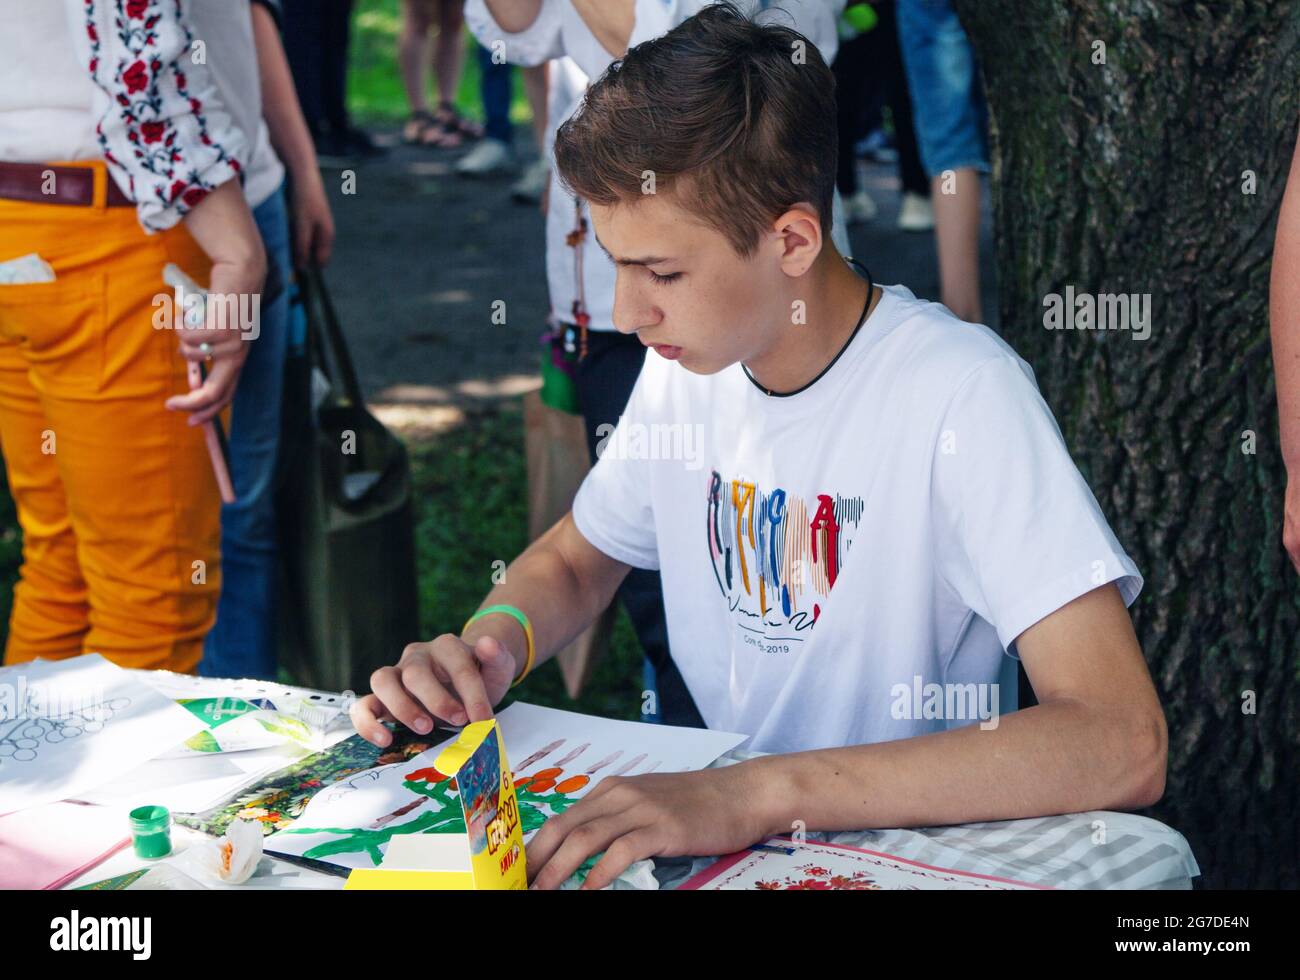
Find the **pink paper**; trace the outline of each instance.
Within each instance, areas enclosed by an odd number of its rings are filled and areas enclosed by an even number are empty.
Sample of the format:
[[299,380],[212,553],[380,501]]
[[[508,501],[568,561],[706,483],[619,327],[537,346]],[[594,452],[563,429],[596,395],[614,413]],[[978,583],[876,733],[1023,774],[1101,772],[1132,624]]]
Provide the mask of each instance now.
[[66,802],[55,802],[0,816],[0,889],[54,889],[73,879],[128,844],[130,840],[125,812],[119,809]]

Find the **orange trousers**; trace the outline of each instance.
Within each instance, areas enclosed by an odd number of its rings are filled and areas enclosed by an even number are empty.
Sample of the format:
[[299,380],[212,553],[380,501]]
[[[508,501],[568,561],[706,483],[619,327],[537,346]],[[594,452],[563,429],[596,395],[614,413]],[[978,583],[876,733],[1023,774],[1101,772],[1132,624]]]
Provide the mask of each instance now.
[[211,263],[182,224],[150,236],[139,226],[134,208],[104,206],[108,174],[102,161],[78,163],[95,169],[95,202],[91,207],[0,200],[0,262],[35,252],[54,268],[56,282],[0,286],[0,443],[23,534],[22,576],[16,587],[4,663],[97,652],[121,666],[193,672],[202,654],[202,640],[214,621],[220,582],[220,500],[201,429],[187,425],[188,414],[166,410],[164,400],[189,388],[174,329],[154,329],[158,298],[174,295],[161,279],[165,263],[174,262],[198,282],[207,284]]

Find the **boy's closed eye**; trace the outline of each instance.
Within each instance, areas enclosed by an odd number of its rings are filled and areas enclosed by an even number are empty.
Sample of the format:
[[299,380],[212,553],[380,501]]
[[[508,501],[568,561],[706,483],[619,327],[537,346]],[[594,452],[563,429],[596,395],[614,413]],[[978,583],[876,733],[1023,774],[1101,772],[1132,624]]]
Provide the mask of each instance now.
[[613,255],[600,239],[598,235],[594,235],[596,243],[610,260],[619,267],[638,266],[646,269],[654,283],[665,284],[676,281],[682,275],[681,271],[670,273],[658,274],[649,266],[670,262],[670,258],[655,257],[621,258]]

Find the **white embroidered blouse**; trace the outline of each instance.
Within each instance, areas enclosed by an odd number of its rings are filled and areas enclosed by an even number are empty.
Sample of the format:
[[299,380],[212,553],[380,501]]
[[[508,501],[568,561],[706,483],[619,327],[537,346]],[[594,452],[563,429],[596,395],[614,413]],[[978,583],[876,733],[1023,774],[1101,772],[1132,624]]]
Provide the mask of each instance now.
[[152,232],[173,226],[214,188],[243,173],[251,154],[248,133],[258,132],[260,103],[253,118],[238,126],[207,59],[195,57],[195,36],[188,9],[193,0],[0,0],[0,160],[50,162],[103,158],[122,190],[136,203],[141,225]]

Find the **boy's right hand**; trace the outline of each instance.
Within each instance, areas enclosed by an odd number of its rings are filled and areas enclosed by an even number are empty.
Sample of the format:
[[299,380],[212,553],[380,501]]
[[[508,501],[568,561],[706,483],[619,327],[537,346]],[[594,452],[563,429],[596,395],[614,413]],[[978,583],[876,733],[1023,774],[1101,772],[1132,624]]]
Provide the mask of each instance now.
[[480,636],[472,647],[455,634],[443,634],[432,641],[407,645],[397,666],[380,668],[371,677],[372,692],[353,703],[349,712],[357,732],[376,746],[387,747],[393,738],[383,721],[396,720],[421,735],[433,730],[435,719],[456,726],[493,718],[492,707],[505,695],[518,671],[517,659],[493,636]]

